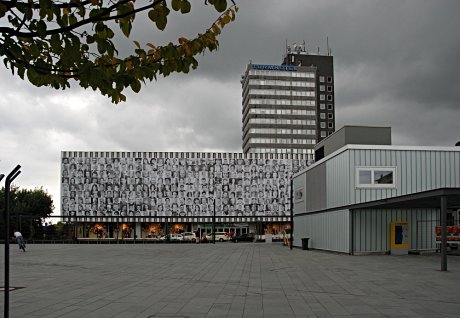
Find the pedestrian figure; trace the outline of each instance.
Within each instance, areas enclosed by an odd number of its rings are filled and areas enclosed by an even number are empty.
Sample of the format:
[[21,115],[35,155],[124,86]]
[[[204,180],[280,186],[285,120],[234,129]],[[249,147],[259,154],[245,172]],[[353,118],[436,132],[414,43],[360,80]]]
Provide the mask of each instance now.
[[14,234],[14,236],[18,244],[20,250],[22,249],[25,253],[25,245],[22,234],[18,231],[15,231]]
[[286,232],[287,231],[283,231],[283,245],[288,246],[289,246],[289,238]]

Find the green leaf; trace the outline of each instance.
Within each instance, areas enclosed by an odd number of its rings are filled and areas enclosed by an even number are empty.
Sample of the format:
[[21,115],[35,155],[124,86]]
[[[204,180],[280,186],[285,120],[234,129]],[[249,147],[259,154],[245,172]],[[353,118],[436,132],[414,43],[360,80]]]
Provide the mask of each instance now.
[[68,15],[64,15],[64,17],[63,15],[61,20],[62,24],[62,27],[65,27],[69,25],[69,19]]
[[37,22],[37,32],[39,36],[39,37],[44,38],[46,35],[47,26],[45,22],[41,20]]
[[190,12],[191,10],[191,5],[189,1],[187,0],[183,0],[185,1],[182,1],[181,9],[180,9],[182,14],[186,14]]
[[92,9],[89,14],[89,17],[92,18],[101,13],[102,11],[101,9],[95,8],[96,9]]
[[33,43],[29,46],[29,50],[31,54],[34,58],[39,56],[40,55],[40,51],[38,47],[35,42]]
[[52,4],[52,1],[50,0],[39,0],[39,2],[40,8],[44,8],[45,9],[49,8]]
[[120,27],[123,33],[126,37],[129,37],[132,27],[132,25],[131,21],[127,20],[126,22],[126,20],[123,22],[120,21]]
[[149,17],[151,21],[156,22],[157,19],[159,15],[159,12],[157,10],[153,9],[148,12],[148,17]]
[[78,21],[75,15],[74,14],[70,14],[72,15],[69,15],[69,25],[76,24]]
[[7,7],[4,4],[0,2],[0,18],[4,17],[7,11]]
[[225,0],[214,0],[214,6],[215,8],[218,12],[222,12],[226,10],[227,6],[227,1]]
[[62,43],[59,35],[57,34],[53,34],[50,39],[50,43],[51,47],[54,51],[56,51],[61,47]]
[[29,80],[32,84],[36,86],[40,86],[40,75],[35,71],[33,67],[29,67],[29,68],[27,71],[27,76]]
[[114,33],[111,29],[107,27],[106,32],[107,30],[107,37],[110,39],[114,37]]
[[102,54],[106,52],[107,48],[107,43],[103,40],[101,40],[97,42],[97,48],[99,53]]
[[162,31],[164,30],[167,24],[167,19],[166,15],[160,15],[155,22],[158,29]]
[[178,11],[180,10],[182,5],[181,4],[181,0],[172,0],[171,3],[172,8],[174,11]]
[[130,85],[131,89],[136,93],[138,93],[139,92],[141,88],[141,84],[140,81],[136,80],[133,80]]

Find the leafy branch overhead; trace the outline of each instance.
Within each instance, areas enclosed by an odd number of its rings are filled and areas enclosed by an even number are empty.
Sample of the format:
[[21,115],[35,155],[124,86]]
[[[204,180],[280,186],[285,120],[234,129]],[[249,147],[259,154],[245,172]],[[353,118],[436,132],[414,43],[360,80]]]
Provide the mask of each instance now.
[[120,57],[114,39],[115,33],[119,31],[125,36],[129,37],[137,14],[146,13],[156,28],[162,31],[166,28],[171,9],[186,15],[192,10],[190,0],[73,0],[62,1],[40,0],[5,1],[0,0],[0,54],[6,67],[10,69],[22,79],[26,77],[34,86],[50,86],[56,89],[64,89],[70,87],[70,81],[75,80],[84,88],[90,87],[111,98],[113,103],[127,100],[122,91],[129,86],[136,94],[146,79],[152,81],[160,74],[166,77],[173,72],[188,73],[191,69],[196,69],[198,64],[195,57],[206,50],[213,51],[218,48],[219,43],[217,38],[224,26],[233,21],[238,10],[232,0],[206,0],[203,5],[212,5],[219,15],[209,28],[192,39],[181,37],[176,42],[163,45],[148,43],[143,47],[138,41],[134,41],[133,53]]

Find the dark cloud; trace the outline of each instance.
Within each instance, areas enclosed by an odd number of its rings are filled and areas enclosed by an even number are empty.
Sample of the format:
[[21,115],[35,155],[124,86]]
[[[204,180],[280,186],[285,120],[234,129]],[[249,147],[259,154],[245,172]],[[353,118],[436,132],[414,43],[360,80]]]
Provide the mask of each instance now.
[[[17,181],[18,185],[30,187],[42,185],[56,197],[59,193],[59,159],[61,150],[178,151],[241,151],[241,93],[240,78],[249,62],[277,64],[282,61],[286,41],[300,43],[305,41],[310,52],[325,52],[327,37],[334,56],[336,99],[336,120],[338,128],[344,125],[376,125],[393,127],[393,144],[404,145],[430,145],[449,146],[460,140],[460,132],[458,104],[460,97],[459,82],[460,66],[456,55],[460,50],[459,0],[389,0],[367,1],[363,0],[289,1],[261,0],[255,1],[238,1],[240,9],[236,21],[225,28],[220,40],[219,50],[199,57],[199,69],[186,75],[179,74],[147,84],[139,94],[128,93],[128,102],[114,106],[108,99],[90,90],[83,90],[76,86],[66,91],[57,91],[47,88],[38,88],[11,76],[9,70],[0,67],[0,80],[2,91],[0,98],[0,173],[8,172],[18,163],[23,165],[23,173]],[[198,1],[192,8],[191,14],[180,17],[176,14],[171,15],[166,32],[155,31],[148,19],[139,19],[129,40],[117,39],[123,53],[133,47],[132,39],[161,45],[182,36],[190,38],[206,29],[218,15],[215,11]]]

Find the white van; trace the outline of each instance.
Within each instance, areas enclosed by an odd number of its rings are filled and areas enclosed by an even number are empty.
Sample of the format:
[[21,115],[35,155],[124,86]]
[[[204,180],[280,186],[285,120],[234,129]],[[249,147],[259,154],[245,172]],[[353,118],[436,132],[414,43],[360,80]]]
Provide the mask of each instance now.
[[[229,237],[228,233],[224,232],[215,232],[215,240],[218,241],[222,242],[225,241],[229,241]],[[213,240],[213,236],[212,233],[210,233],[206,235],[206,239],[209,241],[211,241]]]
[[183,237],[184,242],[185,241],[189,241],[196,242],[196,234],[192,232],[184,232],[182,233]]

